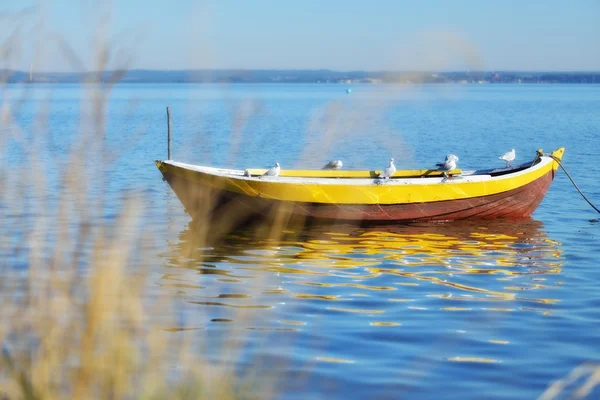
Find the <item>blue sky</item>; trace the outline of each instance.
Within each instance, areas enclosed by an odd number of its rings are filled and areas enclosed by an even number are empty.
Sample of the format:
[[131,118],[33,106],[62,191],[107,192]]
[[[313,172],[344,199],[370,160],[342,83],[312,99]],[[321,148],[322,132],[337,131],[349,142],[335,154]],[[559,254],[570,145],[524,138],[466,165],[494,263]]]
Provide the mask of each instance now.
[[[93,69],[97,46],[94,38],[101,32],[111,40],[112,55],[120,48],[119,60],[131,56],[133,62],[127,65],[134,68],[163,69],[224,68],[314,69],[323,68],[342,70],[455,70],[474,69],[497,70],[600,70],[600,0],[557,1],[553,0],[456,1],[428,0],[417,1],[387,0],[354,1],[350,0],[196,0],[115,0],[111,1],[77,0],[4,0],[0,5],[0,12],[11,13],[32,5],[37,8],[27,18],[29,29],[20,42],[25,42],[10,66],[27,69],[34,59],[38,70],[71,70],[76,68],[50,38],[56,33],[71,47],[85,69]],[[4,20],[0,28],[0,46],[11,31]],[[101,15],[109,15],[107,25],[101,25]],[[36,27],[35,21],[43,21],[43,28]]]

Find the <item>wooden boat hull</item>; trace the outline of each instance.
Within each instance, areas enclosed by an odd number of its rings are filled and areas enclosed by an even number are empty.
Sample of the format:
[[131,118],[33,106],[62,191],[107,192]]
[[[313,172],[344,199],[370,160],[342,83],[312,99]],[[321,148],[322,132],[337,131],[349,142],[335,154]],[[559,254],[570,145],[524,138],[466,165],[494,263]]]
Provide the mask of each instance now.
[[[383,222],[424,221],[441,221],[467,219],[528,218],[542,201],[554,178],[558,164],[550,162],[544,169],[540,169],[535,176],[523,184],[508,190],[482,195],[468,196],[463,193],[458,198],[435,201],[417,201],[409,203],[387,204],[364,204],[293,201],[265,198],[259,195],[253,196],[229,190],[225,190],[211,182],[202,180],[207,178],[188,171],[183,173],[172,166],[158,165],[165,179],[170,185],[192,218],[223,216],[233,219],[244,219],[256,216],[266,217],[280,214],[286,217],[293,216],[304,218],[326,220]],[[462,178],[451,178],[449,182],[438,186],[445,189],[452,186],[452,180]],[[398,191],[410,189],[398,187],[393,189]],[[559,155],[562,156],[562,148]]]
[[551,171],[538,180],[519,188],[498,194],[473,198],[424,203],[385,205],[356,205],[352,204],[336,205],[311,203],[283,202],[266,199],[254,198],[227,192],[221,193],[213,193],[209,192],[199,193],[198,189],[190,189],[190,182],[173,177],[165,177],[192,218],[203,214],[231,212],[246,216],[257,215],[267,216],[275,210],[309,218],[332,220],[363,221],[441,221],[467,219],[521,218],[529,217],[540,204],[554,177],[555,172]]

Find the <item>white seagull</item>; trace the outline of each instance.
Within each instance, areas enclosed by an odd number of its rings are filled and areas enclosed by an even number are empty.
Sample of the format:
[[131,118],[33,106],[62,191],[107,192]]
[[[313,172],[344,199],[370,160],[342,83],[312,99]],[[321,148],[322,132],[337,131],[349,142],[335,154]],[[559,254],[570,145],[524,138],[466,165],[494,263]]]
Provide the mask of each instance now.
[[516,158],[516,154],[515,149],[510,150],[512,151],[507,152],[503,155],[498,158],[506,162],[506,167],[512,166],[512,161]]
[[457,168],[456,167],[457,163],[459,160],[458,156],[457,156],[453,154],[448,154],[445,159],[446,160],[442,163],[437,163],[436,166],[437,166],[439,170],[443,171],[443,175],[446,179],[447,177],[447,172]]
[[322,169],[326,170],[327,169],[340,169],[343,165],[342,161],[340,160],[332,160],[323,167]]
[[275,176],[275,177],[279,176],[280,170],[280,165],[277,161],[274,166],[265,172],[262,176]]
[[388,179],[393,176],[393,175],[396,171],[396,167],[394,165],[394,160],[392,157],[389,162],[389,166],[383,170],[381,174],[380,173],[380,178],[387,179]]

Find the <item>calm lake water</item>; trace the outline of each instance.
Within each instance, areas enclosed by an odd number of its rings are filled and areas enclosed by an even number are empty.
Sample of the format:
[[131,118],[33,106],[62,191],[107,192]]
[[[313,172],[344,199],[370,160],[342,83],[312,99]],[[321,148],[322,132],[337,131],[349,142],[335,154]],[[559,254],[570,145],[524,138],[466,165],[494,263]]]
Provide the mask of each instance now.
[[[277,242],[242,228],[217,245],[204,247],[178,200],[152,162],[166,157],[166,106],[173,108],[173,158],[182,162],[229,167],[267,167],[278,161],[283,167],[319,167],[332,159],[342,159],[346,168],[382,169],[393,156],[399,168],[429,168],[451,152],[460,156],[460,169],[504,165],[497,157],[515,147],[518,161],[532,160],[538,147],[548,151],[565,146],[564,164],[589,199],[600,207],[600,85],[354,86],[348,95],[344,85],[117,85],[108,97],[105,144],[112,152],[113,160],[88,158],[81,163],[98,163],[91,176],[104,182],[102,212],[90,216],[97,223],[114,220],[126,194],[136,193],[144,196],[143,221],[139,229],[152,234],[152,246],[147,249],[150,292],[168,292],[177,304],[176,326],[165,326],[167,335],[194,334],[206,344],[199,351],[211,360],[277,378],[278,398],[433,398],[534,398],[585,361],[600,362],[600,217],[584,202],[561,170],[541,205],[530,220],[397,225],[366,227],[343,225],[288,229]],[[28,88],[10,85],[3,94],[16,101],[25,96],[16,117],[24,132],[5,141],[2,164],[5,169],[24,161],[29,139],[40,113],[47,115],[44,141],[38,156],[49,183],[41,193],[28,193],[24,201],[46,200],[49,212],[24,215],[2,204],[3,230],[17,236],[18,228],[50,217],[62,194],[58,173],[70,150],[80,144],[78,135],[92,97],[79,86],[41,85]],[[2,256],[17,268],[28,268],[23,252],[10,252]],[[242,345],[234,357],[221,350],[233,342]],[[24,184],[6,174],[5,183],[17,187]],[[599,388],[589,396],[600,398]],[[4,239],[18,243],[19,236]]]

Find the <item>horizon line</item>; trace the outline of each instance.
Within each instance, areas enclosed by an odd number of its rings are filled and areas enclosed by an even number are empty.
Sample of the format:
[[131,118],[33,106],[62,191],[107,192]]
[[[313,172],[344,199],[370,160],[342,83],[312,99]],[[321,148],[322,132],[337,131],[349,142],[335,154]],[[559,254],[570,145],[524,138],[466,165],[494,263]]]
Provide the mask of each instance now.
[[432,70],[420,69],[388,70],[347,69],[313,68],[193,68],[171,69],[135,68],[119,68],[103,70],[71,71],[46,70],[44,71],[34,71],[18,69],[1,68],[0,72],[7,72],[29,74],[82,74],[131,71],[158,72],[209,72],[213,71],[224,72],[240,71],[249,72],[261,72],[265,71],[278,72],[323,72],[346,73],[372,73],[376,74],[395,73],[501,73],[600,73],[600,69],[594,70],[552,70],[506,69],[463,70]]

